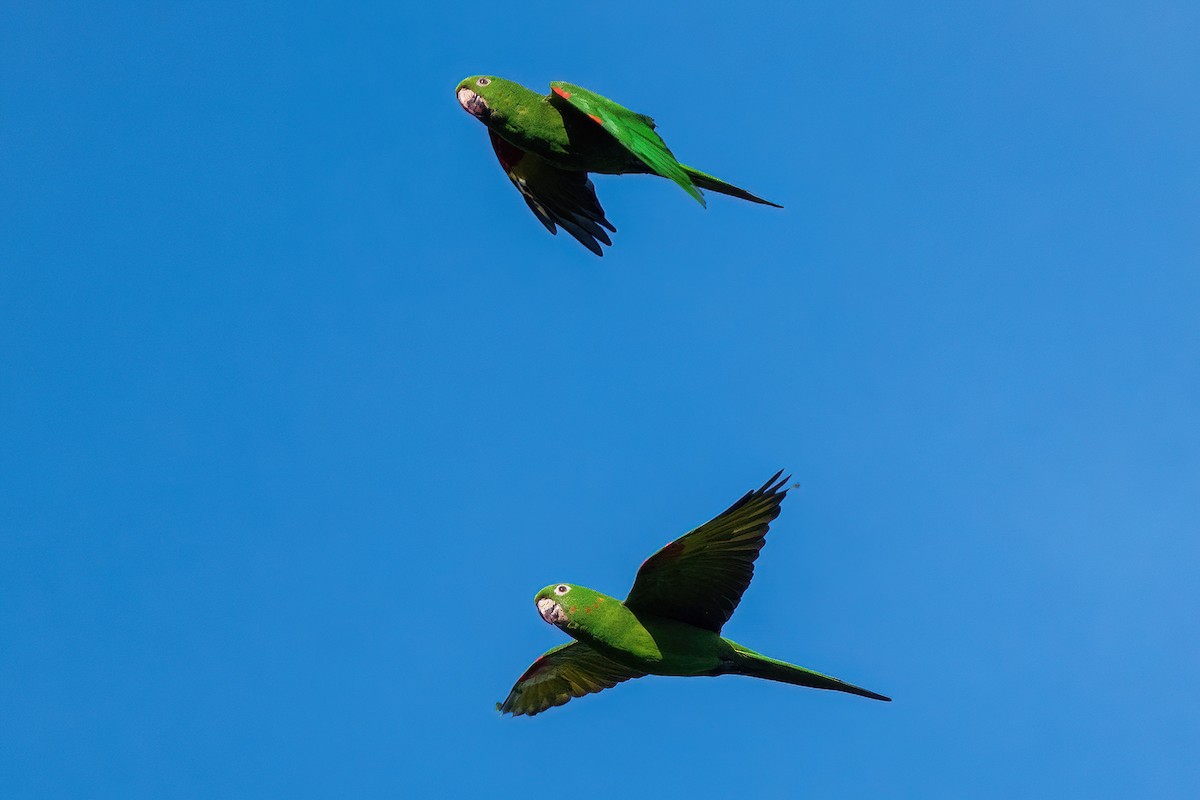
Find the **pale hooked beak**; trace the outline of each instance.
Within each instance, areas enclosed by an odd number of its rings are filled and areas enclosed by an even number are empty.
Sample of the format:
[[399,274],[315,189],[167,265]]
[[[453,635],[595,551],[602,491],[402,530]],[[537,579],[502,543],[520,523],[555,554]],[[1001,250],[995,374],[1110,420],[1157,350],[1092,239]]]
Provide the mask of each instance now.
[[550,624],[558,626],[567,623],[567,618],[560,604],[549,598],[543,598],[537,601],[537,607],[543,619]]
[[485,101],[476,92],[464,87],[457,90],[457,97],[460,104],[467,112],[478,118],[482,118],[487,115],[489,109]]

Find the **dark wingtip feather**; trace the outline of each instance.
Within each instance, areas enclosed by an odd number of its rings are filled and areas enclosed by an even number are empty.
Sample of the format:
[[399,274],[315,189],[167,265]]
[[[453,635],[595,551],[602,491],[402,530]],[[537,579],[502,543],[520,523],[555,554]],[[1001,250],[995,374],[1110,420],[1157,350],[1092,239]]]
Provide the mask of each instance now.
[[[781,469],[768,479],[758,491],[758,493],[770,495],[777,493],[781,487],[790,481],[791,475],[781,478],[785,470]],[[781,494],[786,494],[786,488]]]

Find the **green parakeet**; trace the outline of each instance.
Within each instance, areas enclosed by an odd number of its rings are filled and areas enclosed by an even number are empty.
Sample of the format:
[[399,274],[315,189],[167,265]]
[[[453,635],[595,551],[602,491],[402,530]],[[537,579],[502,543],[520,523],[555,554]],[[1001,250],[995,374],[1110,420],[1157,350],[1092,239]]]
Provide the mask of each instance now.
[[575,640],[547,651],[526,670],[497,710],[515,715],[534,715],[577,697],[612,687],[624,681],[649,675],[690,676],[743,675],[814,688],[837,690],[887,702],[890,698],[805,668],[769,658],[721,636],[721,631],[752,579],[754,562],[763,546],[770,522],[778,516],[786,491],[780,471],[758,490],[748,493],[720,515],[662,548],[642,564],[625,602],[576,584],[560,583],[543,588],[534,598],[542,619],[566,632]]
[[612,245],[607,232],[615,232],[596,197],[588,172],[610,174],[653,173],[674,181],[702,205],[707,204],[699,189],[707,189],[760,204],[779,206],[696,169],[679,163],[655,130],[655,121],[593,92],[565,82],[551,82],[551,94],[543,96],[517,83],[493,76],[476,76],[465,79],[455,89],[462,108],[485,124],[500,164],[538,219],[554,235],[558,225],[597,255],[603,255],[600,243]]

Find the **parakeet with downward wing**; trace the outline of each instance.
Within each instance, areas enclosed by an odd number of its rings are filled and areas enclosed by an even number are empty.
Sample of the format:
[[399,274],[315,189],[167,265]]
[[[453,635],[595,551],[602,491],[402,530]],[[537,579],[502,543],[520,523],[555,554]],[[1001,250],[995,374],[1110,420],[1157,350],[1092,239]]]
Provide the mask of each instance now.
[[553,235],[559,225],[596,255],[603,255],[601,244],[612,245],[608,232],[615,232],[596,197],[588,172],[609,174],[652,173],[672,180],[704,206],[703,188],[760,204],[779,206],[706,173],[678,162],[656,131],[654,121],[593,92],[565,82],[551,82],[551,94],[544,96],[516,83],[493,76],[473,76],[462,81],[455,89],[462,108],[485,124],[500,164],[539,220]]
[[721,636],[721,631],[752,579],[754,562],[764,544],[769,523],[779,515],[787,480],[779,472],[758,490],[748,493],[720,515],[662,548],[643,563],[624,602],[576,584],[560,583],[545,587],[534,598],[543,620],[562,629],[575,640],[543,653],[522,675],[498,710],[515,715],[534,715],[578,697],[612,687],[624,681],[649,675],[689,676],[744,675],[808,687],[836,690],[887,702],[890,698],[805,668],[769,658]]

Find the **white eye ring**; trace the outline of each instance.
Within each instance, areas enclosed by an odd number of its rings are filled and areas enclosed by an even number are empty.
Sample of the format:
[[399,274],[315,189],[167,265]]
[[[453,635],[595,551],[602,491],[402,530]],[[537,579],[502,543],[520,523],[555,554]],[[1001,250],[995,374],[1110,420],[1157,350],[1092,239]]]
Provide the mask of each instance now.
[[482,77],[477,80],[477,85],[482,86],[487,86],[490,82],[490,78]]
[[561,585],[556,586],[554,590],[555,594],[560,595],[565,595],[570,589],[570,587],[564,584],[559,584]]

